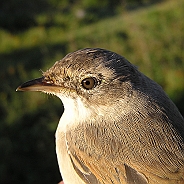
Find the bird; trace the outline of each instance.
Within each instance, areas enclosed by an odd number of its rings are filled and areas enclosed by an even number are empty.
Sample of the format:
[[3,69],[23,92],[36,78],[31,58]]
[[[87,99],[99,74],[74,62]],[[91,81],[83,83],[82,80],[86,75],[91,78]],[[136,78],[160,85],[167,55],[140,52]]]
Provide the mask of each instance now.
[[64,112],[61,117],[58,124],[55,136],[56,140],[56,151],[59,168],[64,182],[64,184],[180,184],[184,183],[184,119],[175,105],[163,90],[161,86],[140,72],[137,67],[132,64],[124,57],[114,52],[99,48],[85,48],[68,54],[62,59],[58,61],[49,69],[42,73],[41,77],[24,83],[16,89],[19,91],[38,91],[54,95],[60,98],[64,106]]

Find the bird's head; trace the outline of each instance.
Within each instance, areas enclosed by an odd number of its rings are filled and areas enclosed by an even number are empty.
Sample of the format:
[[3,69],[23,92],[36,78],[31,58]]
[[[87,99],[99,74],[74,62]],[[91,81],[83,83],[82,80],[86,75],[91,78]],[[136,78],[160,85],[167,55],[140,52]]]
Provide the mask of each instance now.
[[142,103],[138,97],[138,93],[143,93],[139,91],[145,88],[140,86],[143,78],[141,73],[136,69],[137,68],[121,56],[113,52],[102,49],[83,49],[66,55],[62,60],[58,61],[49,69],[43,73],[43,77],[26,82],[17,88],[17,91],[39,91],[56,95],[62,100],[66,115],[68,111],[67,120],[71,115],[78,121],[85,121],[91,117],[97,118],[100,115],[111,120],[114,113],[118,119],[119,114],[125,113],[123,114],[129,113],[134,110],[131,106],[136,107]]
[[114,99],[116,100],[123,97],[131,94],[133,88],[135,83],[138,79],[139,73],[133,65],[129,63],[126,59],[119,55],[109,51],[101,49],[83,49],[67,55],[61,60],[56,62],[50,69],[43,73],[43,77],[26,82],[17,88],[17,91],[39,91],[56,95],[57,96],[62,99],[67,97],[74,98],[80,97],[84,99],[90,103],[94,103],[98,105],[107,105],[104,103],[114,103]]

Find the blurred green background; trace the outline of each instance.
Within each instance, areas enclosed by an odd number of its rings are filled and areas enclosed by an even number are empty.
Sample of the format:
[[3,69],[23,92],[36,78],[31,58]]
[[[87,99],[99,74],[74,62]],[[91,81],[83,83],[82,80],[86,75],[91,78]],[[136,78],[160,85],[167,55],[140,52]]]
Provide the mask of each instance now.
[[0,88],[0,179],[0,183],[7,184],[58,183],[61,179],[55,153],[55,140],[54,136],[56,127],[63,110],[62,103],[55,97],[40,93],[28,93],[15,92],[15,90],[21,83],[34,78],[40,77],[43,71],[51,67],[56,60],[59,60],[68,53],[86,47],[98,47],[108,49],[126,57],[129,61],[138,66],[140,71],[159,83],[170,97],[176,104],[182,114],[184,115],[184,7],[184,0],[179,0],[175,1],[171,0],[160,1],[150,0],[116,0],[112,1],[108,0],[36,0],[1,0],[0,5],[0,76],[1,83]]

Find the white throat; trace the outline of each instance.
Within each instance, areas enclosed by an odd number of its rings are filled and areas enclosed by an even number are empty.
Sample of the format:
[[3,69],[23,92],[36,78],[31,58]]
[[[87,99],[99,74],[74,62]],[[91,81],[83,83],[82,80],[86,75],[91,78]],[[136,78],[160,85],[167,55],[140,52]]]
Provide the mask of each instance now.
[[67,97],[61,94],[57,94],[57,95],[61,100],[63,102],[64,108],[64,112],[61,117],[59,122],[58,127],[60,130],[61,131],[65,132],[67,126],[75,126],[81,123],[86,119],[89,118],[92,112],[90,111],[93,110],[88,107],[86,107],[85,103],[80,97],[74,98],[76,99],[67,96]]

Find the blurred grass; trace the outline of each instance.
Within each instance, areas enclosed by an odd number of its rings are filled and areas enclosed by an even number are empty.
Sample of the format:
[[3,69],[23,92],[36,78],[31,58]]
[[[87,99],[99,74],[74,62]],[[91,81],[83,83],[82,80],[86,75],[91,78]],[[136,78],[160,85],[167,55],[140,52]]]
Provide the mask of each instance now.
[[[35,158],[38,163],[43,154],[54,154],[54,133],[60,116],[63,109],[60,100],[58,99],[37,93],[15,93],[16,87],[27,80],[41,76],[40,69],[45,70],[51,66],[55,61],[60,59],[68,53],[86,47],[98,47],[108,49],[126,57],[131,62],[137,66],[141,71],[160,84],[171,98],[177,105],[184,115],[184,81],[184,20],[184,1],[180,0],[174,1],[170,0],[133,11],[128,11],[116,16],[85,26],[80,27],[74,22],[70,22],[70,29],[66,31],[59,26],[54,26],[46,27],[40,26],[31,28],[22,32],[12,33],[6,30],[0,29],[0,77],[1,81],[0,90],[0,98],[1,102],[0,107],[1,121],[0,125],[1,139],[7,141],[0,141],[0,147],[5,148],[1,152],[2,157],[0,161],[0,171],[3,175],[0,180],[2,183],[11,183],[19,178],[16,168],[12,163],[17,162],[13,159],[15,156],[19,157],[32,152],[35,145],[31,143],[31,139],[33,139],[39,153]],[[29,165],[29,169],[25,171],[24,181],[27,181],[41,183],[33,178],[39,173],[33,173],[32,180],[28,179],[31,177],[25,174],[34,170],[28,161],[24,157],[24,162]],[[53,178],[59,178],[58,168],[53,166],[54,173]],[[48,152],[48,148],[40,145],[40,141],[46,142],[50,146]],[[10,172],[15,172],[10,182],[6,182]],[[51,167],[48,159],[45,163],[46,168]],[[44,21],[44,13],[42,17],[38,17],[39,21]],[[43,130],[47,133],[39,135],[39,132]],[[24,167],[24,163],[20,163],[20,170]],[[20,143],[27,147],[23,149]],[[12,171],[12,167],[15,167],[14,171]],[[51,141],[49,144],[49,137]]]

